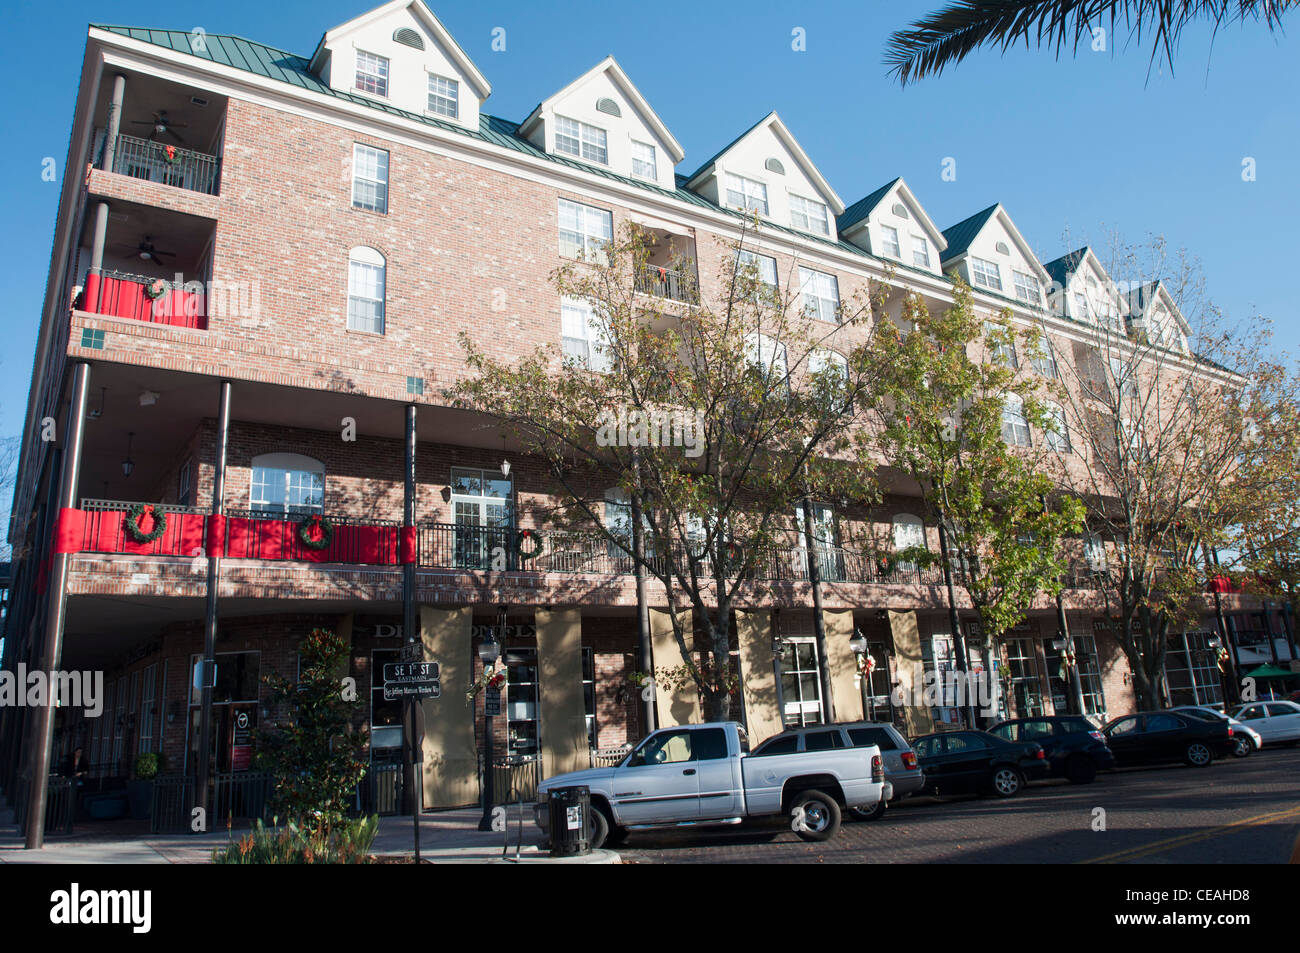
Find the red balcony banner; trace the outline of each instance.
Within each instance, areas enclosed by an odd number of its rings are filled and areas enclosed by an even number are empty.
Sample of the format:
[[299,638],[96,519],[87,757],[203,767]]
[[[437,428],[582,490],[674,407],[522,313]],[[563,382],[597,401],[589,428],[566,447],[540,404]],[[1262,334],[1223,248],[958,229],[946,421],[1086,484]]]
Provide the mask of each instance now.
[[416,562],[418,549],[417,538],[417,526],[403,526],[401,530],[400,543],[400,563],[404,565]]
[[98,312],[101,275],[92,272],[87,275],[83,292],[82,309],[91,312]]
[[85,299],[87,309],[100,314],[180,327],[207,329],[204,296],[169,286],[156,300],[146,293],[146,285],[142,282],[108,275],[98,280],[96,300],[87,292]]
[[53,553],[74,553],[81,550],[85,531],[86,513],[80,510],[65,507],[60,510],[54,531],[53,548]]
[[224,515],[211,514],[207,517],[206,556],[215,557],[224,555],[224,550],[226,541],[227,519]]

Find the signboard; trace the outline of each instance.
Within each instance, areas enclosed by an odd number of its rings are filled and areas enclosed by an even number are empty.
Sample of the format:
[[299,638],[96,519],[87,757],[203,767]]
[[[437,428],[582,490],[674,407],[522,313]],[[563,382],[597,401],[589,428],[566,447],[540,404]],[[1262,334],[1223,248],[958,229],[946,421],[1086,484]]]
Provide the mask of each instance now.
[[440,698],[440,667],[438,662],[397,662],[384,664],[384,700],[390,701],[408,698]]
[[502,713],[501,700],[501,693],[499,688],[489,687],[484,690],[485,704],[485,715],[488,717],[498,716]]
[[234,715],[232,729],[231,770],[236,771],[248,770],[251,766],[253,748],[252,739],[252,721],[249,710],[238,710]]
[[403,644],[399,651],[399,659],[404,662],[417,662],[424,661],[424,645],[420,642],[409,642]]
[[[504,634],[506,640],[513,640],[517,639],[526,640],[536,638],[536,625],[526,623],[506,625]],[[472,626],[471,633],[472,638],[481,640],[490,637],[498,640],[502,637],[501,626],[494,624],[476,624]]]

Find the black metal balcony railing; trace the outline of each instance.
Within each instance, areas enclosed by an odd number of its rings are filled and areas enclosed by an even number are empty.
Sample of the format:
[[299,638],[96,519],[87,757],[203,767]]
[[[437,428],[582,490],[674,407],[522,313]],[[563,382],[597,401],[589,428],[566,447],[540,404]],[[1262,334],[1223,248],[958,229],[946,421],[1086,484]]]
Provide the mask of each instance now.
[[118,137],[111,171],[141,179],[211,195],[217,194],[219,161],[217,157],[170,144],[122,134]]
[[697,303],[699,299],[698,284],[694,275],[653,265],[644,265],[636,275],[634,286],[637,292],[691,304]]

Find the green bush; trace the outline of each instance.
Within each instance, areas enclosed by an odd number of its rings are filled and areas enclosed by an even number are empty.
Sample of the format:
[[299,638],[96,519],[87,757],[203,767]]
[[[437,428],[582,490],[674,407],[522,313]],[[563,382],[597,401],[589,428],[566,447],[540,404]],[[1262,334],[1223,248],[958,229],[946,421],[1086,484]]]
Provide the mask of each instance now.
[[151,752],[139,754],[136,758],[134,768],[135,777],[139,780],[145,781],[154,779],[158,774],[161,766],[159,755]]
[[290,822],[283,827],[266,828],[260,819],[252,831],[224,848],[214,850],[212,860],[219,864],[361,864],[374,862],[370,852],[378,828],[378,815],[370,816],[337,824],[327,834],[307,829]]

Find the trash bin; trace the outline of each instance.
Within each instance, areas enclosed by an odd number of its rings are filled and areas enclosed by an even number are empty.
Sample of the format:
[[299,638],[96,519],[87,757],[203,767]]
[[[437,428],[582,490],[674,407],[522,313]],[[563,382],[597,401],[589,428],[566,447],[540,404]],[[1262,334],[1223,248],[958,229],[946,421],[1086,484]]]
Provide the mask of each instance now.
[[570,856],[590,853],[589,831],[590,791],[586,785],[551,789],[549,801],[549,832],[551,845],[550,852],[551,856]]

